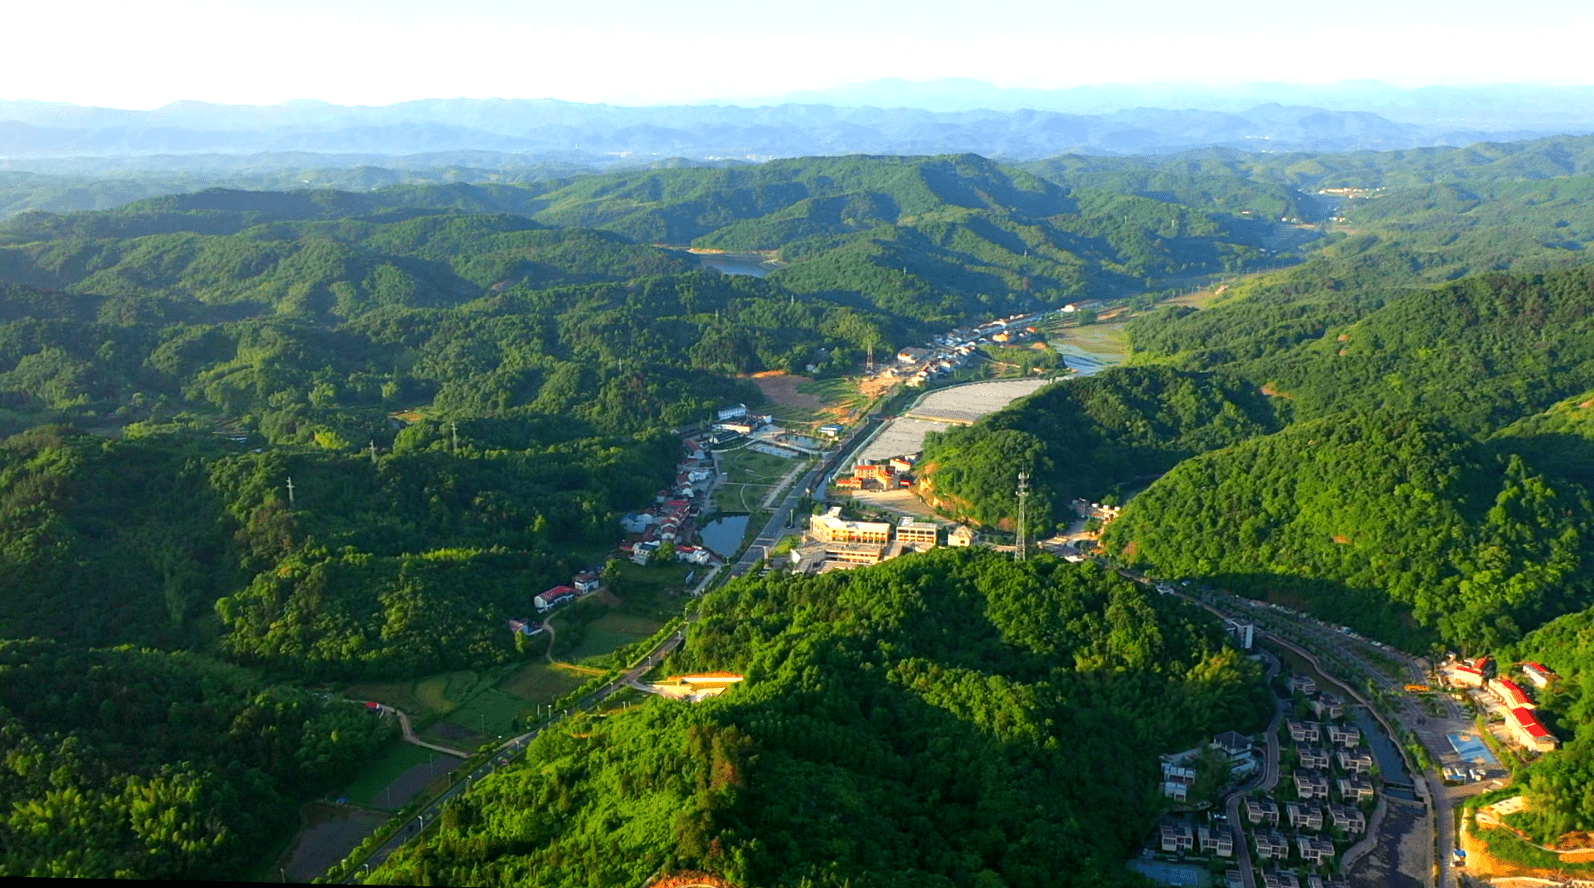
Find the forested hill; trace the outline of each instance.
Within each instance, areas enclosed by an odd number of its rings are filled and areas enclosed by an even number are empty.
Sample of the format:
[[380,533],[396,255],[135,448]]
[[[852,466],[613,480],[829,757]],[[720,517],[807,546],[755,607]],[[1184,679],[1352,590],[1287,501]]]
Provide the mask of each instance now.
[[1281,425],[1274,406],[1249,383],[1235,376],[1188,373],[1159,366],[1113,368],[1087,378],[1063,381],[1011,405],[973,425],[931,434],[927,439],[919,473],[920,494],[943,511],[960,519],[1011,530],[1014,476],[1020,470],[1029,472],[1033,487],[1029,505],[1033,533],[1044,534],[1068,516],[1068,503],[1077,496],[1097,500],[1122,485],[1142,483],[1167,471],[1185,458],[1276,430]]
[[1103,548],[1162,576],[1198,576],[1229,590],[1303,604],[1326,617],[1417,648],[1425,636],[1477,651],[1515,639],[1527,628],[1594,601],[1586,541],[1592,515],[1586,489],[1552,482],[1515,457],[1499,455],[1435,417],[1386,410],[1340,415],[1299,425],[1183,462],[1132,500],[1103,536]]
[[876,304],[909,318],[951,319],[1011,300],[1066,301],[1107,290],[1134,291],[1177,275],[1239,268],[1260,259],[1259,232],[1226,214],[1142,195],[1129,189],[1065,188],[972,154],[937,158],[851,157],[777,161],[745,169],[685,169],[586,177],[543,195],[547,205],[534,216],[542,222],[607,228],[642,241],[680,243],[727,250],[773,250],[793,264],[771,278],[801,293],[860,290]]
[[[0,876],[142,880],[235,881],[257,864],[261,850],[297,825],[295,800],[334,789],[351,767],[371,756],[393,734],[393,726],[350,704],[326,705],[321,696],[301,689],[267,685],[256,675],[197,656],[125,649],[88,651],[51,642],[0,640],[0,735],[6,752],[0,767],[0,794],[9,808],[0,820]],[[81,611],[80,620],[94,620],[93,612]]]
[[1594,239],[1594,176],[1581,173],[1551,178],[1503,177],[1497,180],[1453,182],[1384,190],[1361,189],[1359,198],[1338,198],[1341,223],[1325,236],[1305,262],[1293,268],[1232,283],[1216,302],[1198,312],[1188,307],[1166,308],[1133,321],[1129,330],[1139,359],[1169,360],[1190,369],[1214,369],[1278,355],[1348,326],[1390,302],[1466,276],[1491,272],[1547,273],[1586,265],[1591,257],[1585,245]]
[[599,719],[576,719],[540,735],[522,763],[501,769],[444,810],[439,828],[396,853],[371,879],[384,884],[639,885],[661,870],[705,870],[748,886],[981,884],[1021,886],[1141,885],[1121,864],[1155,819],[1156,753],[1181,748],[1224,729],[1255,730],[1264,710],[1256,666],[1225,645],[1215,622],[1099,568],[1042,557],[1018,564],[992,551],[943,549],[864,570],[797,579],[742,579],[711,595],[670,670],[739,670],[747,679],[719,697],[695,705],[652,697],[636,709]]
[[1330,328],[1324,339],[1292,352],[1281,353],[1244,369],[1288,397],[1302,418],[1358,407],[1414,407],[1437,414],[1468,431],[1490,431],[1594,386],[1594,269],[1579,268],[1533,275],[1484,274],[1401,298],[1351,325]]

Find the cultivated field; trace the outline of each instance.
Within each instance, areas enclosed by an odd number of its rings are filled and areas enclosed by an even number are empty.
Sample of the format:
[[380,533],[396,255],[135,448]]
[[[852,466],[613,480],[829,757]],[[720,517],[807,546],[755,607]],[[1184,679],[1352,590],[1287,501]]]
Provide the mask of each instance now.
[[994,381],[953,387],[932,392],[926,396],[904,416],[948,422],[970,423],[1050,384],[1052,380],[1031,378]]
[[953,427],[953,423],[907,418],[896,419],[884,426],[865,448],[856,455],[855,462],[866,462],[915,453],[923,449],[924,438],[930,431],[942,431]]

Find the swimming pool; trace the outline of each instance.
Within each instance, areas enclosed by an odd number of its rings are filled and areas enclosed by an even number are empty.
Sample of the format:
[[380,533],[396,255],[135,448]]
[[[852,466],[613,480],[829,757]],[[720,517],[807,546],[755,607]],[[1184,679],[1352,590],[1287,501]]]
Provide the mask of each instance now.
[[1447,734],[1447,738],[1454,749],[1464,760],[1470,763],[1482,765],[1497,765],[1498,761],[1481,738],[1474,734]]
[[1204,888],[1211,883],[1211,877],[1206,867],[1187,863],[1173,863],[1161,861],[1134,859],[1128,862],[1129,867],[1156,881],[1173,886],[1191,886],[1191,888]]

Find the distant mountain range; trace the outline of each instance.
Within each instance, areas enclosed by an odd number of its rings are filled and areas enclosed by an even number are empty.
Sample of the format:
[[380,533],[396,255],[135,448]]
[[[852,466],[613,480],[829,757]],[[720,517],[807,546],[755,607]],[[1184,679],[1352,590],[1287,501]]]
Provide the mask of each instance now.
[[1166,153],[1213,146],[1266,151],[1386,150],[1522,139],[1557,133],[1594,132],[1594,87],[1489,86],[1398,89],[1384,84],[1357,82],[1324,87],[1265,84],[1218,88],[1167,84],[1085,87],[1053,91],[1002,89],[975,81],[947,80],[918,84],[888,80],[793,96],[756,107],[722,104],[640,107],[580,104],[549,99],[428,99],[383,106],[341,106],[307,99],[274,106],[219,105],[184,101],[146,112],[27,101],[0,101],[0,167],[26,170],[30,159],[298,152],[390,156],[436,152],[487,151],[589,162],[593,158],[720,160],[855,154],[927,155],[970,152],[1010,161],[1078,154]]

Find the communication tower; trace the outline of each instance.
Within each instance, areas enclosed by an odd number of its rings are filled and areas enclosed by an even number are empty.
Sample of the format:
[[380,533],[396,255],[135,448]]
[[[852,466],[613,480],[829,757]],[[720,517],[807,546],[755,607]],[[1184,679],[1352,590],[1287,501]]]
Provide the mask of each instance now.
[[1027,519],[1026,502],[1028,494],[1028,482],[1029,476],[1027,472],[1019,472],[1018,477],[1017,499],[1018,503],[1015,548],[1015,561],[1025,561],[1027,552],[1027,538],[1026,523]]

